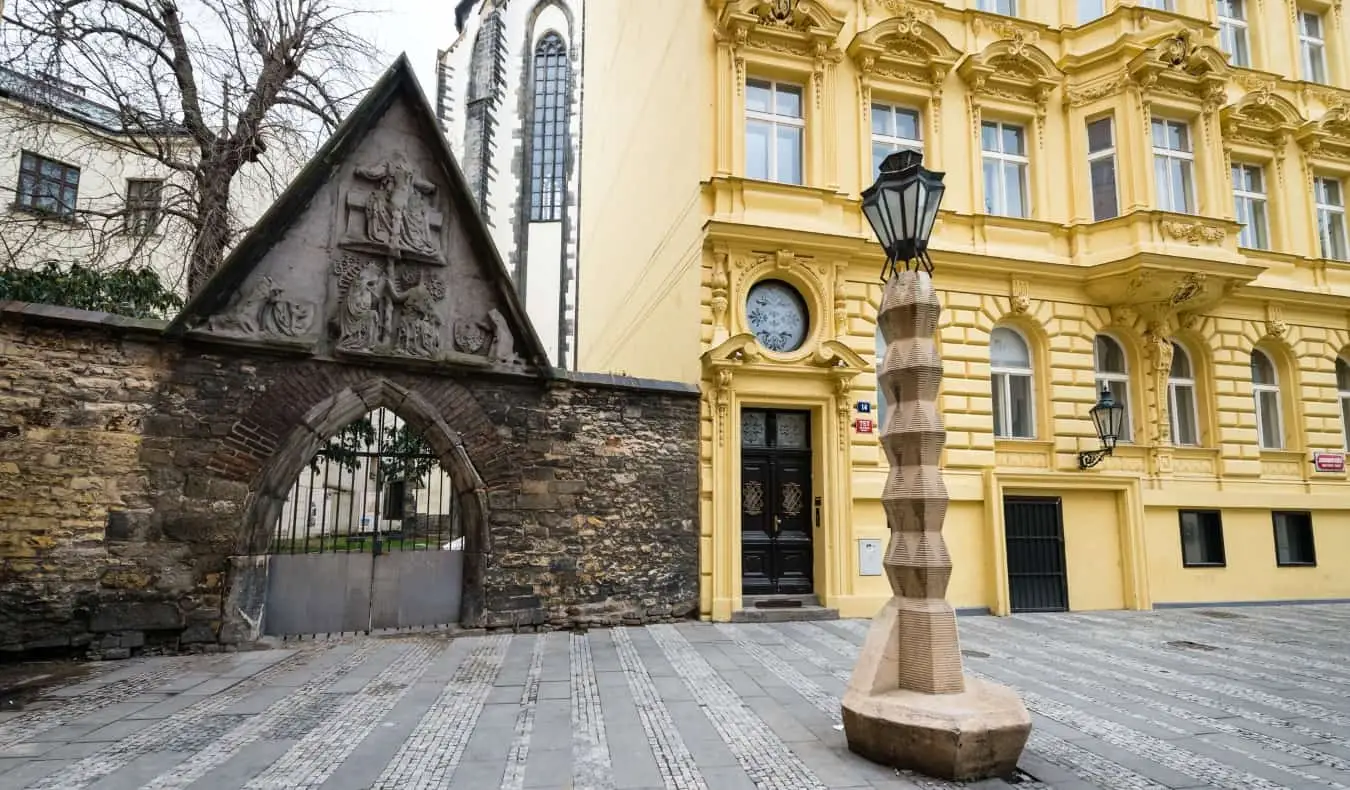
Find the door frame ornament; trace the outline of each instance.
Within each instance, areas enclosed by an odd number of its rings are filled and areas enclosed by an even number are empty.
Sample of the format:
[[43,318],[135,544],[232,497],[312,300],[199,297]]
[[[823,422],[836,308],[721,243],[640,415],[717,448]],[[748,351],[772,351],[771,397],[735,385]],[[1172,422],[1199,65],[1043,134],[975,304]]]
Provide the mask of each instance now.
[[821,498],[820,522],[813,527],[815,539],[815,588],[823,604],[842,594],[848,563],[847,541],[852,499],[851,414],[852,383],[857,375],[871,369],[864,359],[838,340],[824,340],[801,359],[789,363],[764,355],[752,333],[735,334],[702,355],[706,416],[710,423],[710,456],[705,465],[710,502],[701,529],[702,541],[710,556],[701,567],[701,616],[718,621],[730,620],[731,613],[742,606],[740,579],[741,454],[740,415],[742,407],[811,411],[812,435],[813,494]]

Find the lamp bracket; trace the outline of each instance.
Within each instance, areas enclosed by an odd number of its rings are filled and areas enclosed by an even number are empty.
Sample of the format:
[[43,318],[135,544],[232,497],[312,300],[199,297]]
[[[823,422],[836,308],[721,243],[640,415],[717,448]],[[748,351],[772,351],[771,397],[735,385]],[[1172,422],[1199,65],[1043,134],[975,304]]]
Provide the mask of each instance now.
[[1112,448],[1105,447],[1098,450],[1081,452],[1078,455],[1078,463],[1080,471],[1092,468],[1096,466],[1107,456],[1112,455]]

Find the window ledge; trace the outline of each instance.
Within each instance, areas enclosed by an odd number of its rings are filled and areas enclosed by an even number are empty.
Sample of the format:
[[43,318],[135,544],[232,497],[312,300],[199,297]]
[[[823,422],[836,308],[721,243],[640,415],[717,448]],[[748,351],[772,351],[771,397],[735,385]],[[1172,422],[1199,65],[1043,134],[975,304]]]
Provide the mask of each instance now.
[[30,216],[35,219],[49,221],[72,226],[79,224],[76,218],[77,211],[69,214],[61,214],[23,205],[12,201],[11,206],[13,211]]
[[1183,568],[1189,568],[1210,569],[1217,568],[1226,568],[1226,562],[1216,563],[1189,563],[1183,562]]
[[1317,568],[1317,562],[1285,562],[1283,563],[1277,562],[1277,567],[1282,568]]

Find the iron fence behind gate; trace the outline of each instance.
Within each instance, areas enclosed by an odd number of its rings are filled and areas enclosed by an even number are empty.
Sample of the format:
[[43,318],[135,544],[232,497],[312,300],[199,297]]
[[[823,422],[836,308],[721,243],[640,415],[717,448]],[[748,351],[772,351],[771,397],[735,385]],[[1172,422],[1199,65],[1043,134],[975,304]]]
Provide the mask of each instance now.
[[422,437],[386,409],[379,409],[345,428],[320,451],[297,479],[277,520],[269,550],[273,554],[369,553],[376,555],[394,551],[447,550],[462,549],[463,534],[451,479]]

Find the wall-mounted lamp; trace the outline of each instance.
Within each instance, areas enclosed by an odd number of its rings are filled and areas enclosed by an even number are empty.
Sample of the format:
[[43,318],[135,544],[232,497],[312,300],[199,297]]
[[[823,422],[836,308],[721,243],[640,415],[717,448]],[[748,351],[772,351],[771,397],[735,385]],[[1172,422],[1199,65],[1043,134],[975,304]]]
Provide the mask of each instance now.
[[1111,392],[1105,386],[1101,392],[1099,400],[1089,412],[1101,444],[1101,448],[1094,451],[1080,452],[1078,456],[1079,467],[1082,471],[1096,466],[1103,458],[1112,454],[1122,431],[1125,411],[1124,405],[1116,402]]

